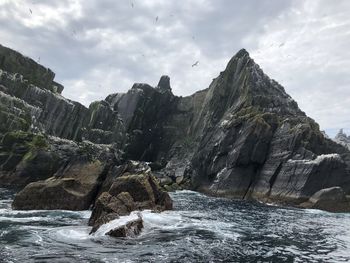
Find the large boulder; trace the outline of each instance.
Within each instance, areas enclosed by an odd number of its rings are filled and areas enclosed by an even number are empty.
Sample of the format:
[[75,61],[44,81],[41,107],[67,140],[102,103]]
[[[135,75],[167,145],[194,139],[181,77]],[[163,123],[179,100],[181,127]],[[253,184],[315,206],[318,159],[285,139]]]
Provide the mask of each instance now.
[[104,163],[115,161],[114,147],[106,145],[99,145],[93,144],[87,141],[77,143],[76,142],[51,136],[20,131],[5,133],[0,143],[0,186],[9,186],[18,188],[22,188],[29,183],[50,178],[60,169],[64,168],[69,162],[76,160],[78,155],[81,160],[85,159],[88,161],[99,160]]
[[47,210],[53,209],[76,210],[87,210],[93,202],[102,179],[105,166],[99,161],[95,161],[91,162],[78,160],[79,161],[71,161],[68,165],[57,172],[55,176],[43,181],[31,183],[16,195],[12,205],[13,209],[22,210],[38,210],[42,209]]
[[[103,192],[96,201],[92,214],[89,221],[89,225],[93,226],[92,232],[95,232],[101,225],[125,215],[127,215],[134,210],[142,210],[149,209],[157,211],[172,210],[172,201],[168,193],[162,191],[155,177],[150,173],[142,173],[130,174],[129,172],[125,172],[122,176],[115,178],[107,193]],[[138,163],[133,161],[134,167],[143,167]]]
[[350,212],[350,202],[347,198],[344,191],[341,187],[333,187],[329,188],[320,190],[313,195],[312,195],[308,201],[301,204],[300,206],[304,208],[308,208],[317,209],[323,210],[331,212]]
[[129,214],[136,209],[136,205],[131,195],[127,192],[123,192],[117,195],[118,196],[113,196],[107,192],[103,192],[96,201],[92,214],[89,221],[89,225],[93,226],[91,233],[95,232],[100,226],[107,223],[112,220],[119,218],[119,216],[124,216]]

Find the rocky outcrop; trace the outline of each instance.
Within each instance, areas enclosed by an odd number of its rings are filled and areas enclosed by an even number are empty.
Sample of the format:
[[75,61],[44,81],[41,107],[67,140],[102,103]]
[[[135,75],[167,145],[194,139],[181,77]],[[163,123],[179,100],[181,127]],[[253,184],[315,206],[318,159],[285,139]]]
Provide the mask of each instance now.
[[72,161],[58,171],[54,176],[43,181],[39,181],[28,184],[27,186],[16,195],[13,204],[13,208],[19,210],[36,210],[40,209],[49,210],[61,209],[68,210],[87,210],[93,202],[97,194],[98,188],[103,178],[106,167],[99,161],[78,160],[76,161]]
[[12,131],[20,130],[28,132],[41,132],[46,134],[77,141],[85,140],[89,140],[95,143],[99,143],[110,144],[114,142],[124,143],[124,139],[125,135],[124,126],[118,115],[106,101],[93,102],[88,109],[77,102],[66,99],[61,94],[64,87],[54,81],[55,74],[51,70],[46,68],[29,58],[23,56],[17,52],[0,45],[0,134]]
[[119,163],[115,156],[118,156],[118,150],[115,145],[99,145],[86,141],[82,142],[78,142],[62,139],[56,137],[19,131],[6,133],[0,143],[0,186],[9,186],[22,188],[30,182],[47,179],[60,170],[64,169],[68,164],[77,160],[78,156],[82,159],[89,161],[97,160],[105,164],[110,163]]
[[63,86],[55,82],[54,81],[55,74],[49,69],[42,66],[37,63],[31,58],[25,57],[21,54],[15,51],[0,45],[0,69],[10,72],[16,73],[20,75],[30,83],[37,86],[60,94],[64,90]]
[[[123,175],[118,175],[113,181],[107,192],[101,193],[96,202],[89,222],[89,225],[93,226],[92,233],[96,231],[100,226],[121,216],[129,215],[131,211],[149,209],[157,211],[172,210],[172,200],[168,194],[160,189],[160,187],[155,179],[152,175],[149,168],[144,164],[136,162],[133,162],[128,164],[128,170],[124,169]],[[120,233],[118,231],[114,233]]]
[[64,156],[60,156],[57,151],[51,151],[54,147],[47,137],[37,134],[27,133],[19,131],[6,133],[1,142],[0,163],[0,186],[24,186],[30,182],[48,178],[54,174],[62,163],[64,159]]
[[349,191],[349,182],[348,161],[349,153],[344,149],[323,136],[317,124],[298,108],[297,104],[284,90],[278,83],[268,78],[249,56],[245,50],[241,50],[236,56],[232,58],[227,67],[210,85],[197,126],[201,127],[202,133],[199,145],[191,162],[188,172],[195,189],[216,195],[245,199],[272,200],[276,202],[292,204],[306,201],[312,194],[321,189],[338,185],[342,185]]
[[114,237],[134,237],[140,234],[142,229],[143,229],[143,221],[141,216],[138,217],[140,218],[127,222],[127,223],[109,231],[105,234]]
[[106,99],[120,115],[124,123],[129,136],[126,148],[127,159],[154,161],[160,159],[165,156],[174,142],[174,138],[167,136],[167,130],[173,128],[167,126],[168,117],[173,114],[178,98],[173,95],[170,88],[168,77],[163,76],[159,82],[158,86],[154,88],[146,84],[135,84],[127,94],[116,94],[108,96]]
[[300,206],[304,208],[308,208],[324,210],[331,212],[350,212],[350,202],[348,198],[346,196],[344,190],[340,187],[331,187],[333,188],[329,188],[320,190],[310,197],[310,199],[306,202],[301,204]]
[[343,129],[340,129],[340,130],[336,136],[335,135],[334,141],[338,143],[339,144],[340,144],[349,149],[350,149],[350,137],[345,133],[344,133]]
[[1,107],[0,116],[7,120],[8,126],[0,131],[4,133],[11,130],[16,130],[31,131],[36,132],[40,131],[46,134],[76,140],[81,137],[81,128],[85,126],[87,116],[89,113],[87,109],[79,103],[71,101],[45,87],[39,87],[34,85],[17,72],[8,72],[0,69],[0,99],[5,107]]

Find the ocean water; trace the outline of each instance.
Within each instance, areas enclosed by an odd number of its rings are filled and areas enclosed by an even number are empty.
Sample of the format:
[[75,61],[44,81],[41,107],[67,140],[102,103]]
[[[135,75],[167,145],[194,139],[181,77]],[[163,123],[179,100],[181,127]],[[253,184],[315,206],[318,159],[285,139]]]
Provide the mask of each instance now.
[[15,211],[10,208],[14,193],[5,189],[0,189],[0,262],[167,262],[350,262],[350,214],[335,214],[314,210],[305,210],[268,206],[263,204],[209,197],[190,191],[181,191],[171,194],[175,205],[175,210],[158,214],[147,211],[142,212],[145,227],[141,235],[135,238],[114,238],[104,235],[111,227],[136,216],[136,213],[104,226],[94,235],[90,236],[87,222],[91,212],[87,211],[76,212],[66,211]]

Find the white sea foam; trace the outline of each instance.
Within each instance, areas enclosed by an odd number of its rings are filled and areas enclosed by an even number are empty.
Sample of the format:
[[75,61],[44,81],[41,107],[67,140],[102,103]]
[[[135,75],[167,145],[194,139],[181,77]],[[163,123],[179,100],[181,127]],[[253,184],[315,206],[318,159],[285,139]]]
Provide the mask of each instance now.
[[56,235],[59,239],[68,240],[83,240],[90,239],[91,237],[89,234],[91,228],[86,226],[73,226],[75,227],[68,226],[70,227],[65,227],[61,228],[55,233]]
[[111,221],[101,226],[93,235],[94,236],[102,236],[106,235],[109,231],[126,224],[131,221],[136,220],[139,218],[138,213],[140,212],[135,211],[130,214],[131,215],[126,216],[122,216],[119,218]]

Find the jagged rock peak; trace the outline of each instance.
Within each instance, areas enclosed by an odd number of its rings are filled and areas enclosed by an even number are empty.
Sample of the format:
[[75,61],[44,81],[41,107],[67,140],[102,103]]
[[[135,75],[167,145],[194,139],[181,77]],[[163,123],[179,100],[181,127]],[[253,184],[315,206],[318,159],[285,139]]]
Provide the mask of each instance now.
[[158,84],[156,88],[164,92],[170,91],[171,93],[170,78],[170,77],[166,75],[162,75],[160,79]]
[[336,138],[339,137],[347,137],[347,136],[344,132],[343,127],[342,130],[341,128],[336,136]]
[[350,148],[350,136],[346,136],[348,135],[343,131],[345,130],[341,129],[339,131],[333,140],[339,144],[340,144],[348,148],[349,150]]
[[241,49],[236,53],[235,57],[250,57],[249,52],[245,49],[243,48]]
[[253,72],[252,68],[254,68],[254,74],[258,73],[260,75],[264,75],[264,74],[260,68],[254,61],[250,56],[248,52],[244,49],[241,49],[232,57],[228,63],[224,72],[225,72],[229,74],[234,74],[236,77],[243,69],[248,68]]

